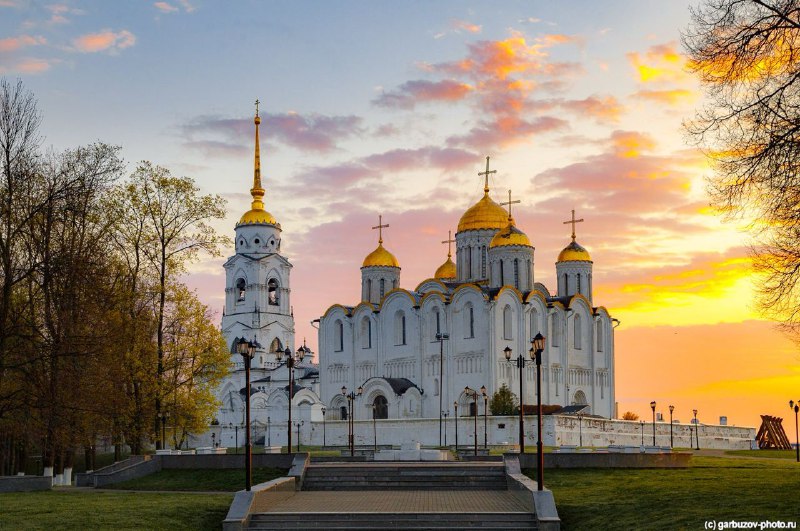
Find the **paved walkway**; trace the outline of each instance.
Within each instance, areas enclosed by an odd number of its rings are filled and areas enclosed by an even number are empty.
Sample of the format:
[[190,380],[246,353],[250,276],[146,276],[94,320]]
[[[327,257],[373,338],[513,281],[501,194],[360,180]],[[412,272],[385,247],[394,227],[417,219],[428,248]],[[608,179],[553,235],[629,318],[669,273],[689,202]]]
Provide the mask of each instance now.
[[525,506],[510,491],[463,491],[390,491],[300,491],[284,500],[271,503],[268,507],[260,508],[263,512],[276,513],[390,513],[394,512],[401,513],[476,513],[480,512],[529,513]]

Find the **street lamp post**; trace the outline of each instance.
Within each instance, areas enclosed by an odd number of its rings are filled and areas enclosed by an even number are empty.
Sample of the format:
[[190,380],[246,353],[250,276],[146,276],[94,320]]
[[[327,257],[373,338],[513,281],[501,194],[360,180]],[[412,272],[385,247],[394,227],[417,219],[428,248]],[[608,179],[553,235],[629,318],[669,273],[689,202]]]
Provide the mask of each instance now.
[[641,445],[643,448],[644,444],[644,429],[645,423],[642,419],[640,422],[641,430]]
[[698,410],[697,409],[693,409],[694,420],[694,424],[696,443],[696,450],[700,450],[699,443],[699,425],[697,419],[697,414]]
[[295,424],[297,431],[297,444],[296,442],[297,450],[298,454],[300,451],[300,428],[303,424],[304,426],[304,422],[305,421],[302,420],[295,422]]
[[323,418],[323,450],[326,446],[326,408],[322,406],[321,410]]
[[455,447],[456,455],[458,452],[458,402],[454,400],[453,406],[454,404],[454,412],[455,432]]
[[790,407],[795,413],[796,429],[796,461],[800,464],[800,433],[798,430],[798,413],[800,410],[800,400],[796,403],[790,399],[789,403]]
[[170,416],[170,411],[163,411],[161,416],[162,426],[162,441],[161,448],[166,450],[166,423]]
[[482,395],[484,399],[484,449],[488,451],[488,420],[487,416],[488,402],[488,396],[487,391],[485,386],[482,386],[480,390]]
[[212,432],[211,434],[212,442],[212,449],[215,448],[216,448],[216,433]]
[[447,444],[447,418],[449,415],[449,410],[441,413],[443,415],[444,419],[444,445],[446,448]]
[[537,376],[537,467],[538,471],[537,488],[539,491],[543,491],[544,482],[543,478],[544,474],[544,461],[542,437],[542,420],[543,412],[541,396],[541,368],[542,356],[545,346],[545,338],[540,332],[531,341],[531,348],[532,356],[535,360]]
[[373,430],[374,446],[374,450],[376,453],[378,449],[377,446],[377,440],[376,419],[376,404],[373,403],[371,406],[373,414]]
[[292,403],[294,392],[294,368],[301,363],[306,354],[311,351],[304,345],[298,348],[295,356],[292,355],[292,351],[288,346],[282,352],[279,347],[275,352],[277,363],[285,362],[289,372],[289,385],[288,408],[287,439],[287,454],[291,453],[292,441]]
[[443,393],[443,381],[444,377],[443,368],[443,342],[449,339],[449,334],[445,333],[437,333],[435,337],[440,344],[440,355],[439,390],[438,388],[439,396],[439,409],[440,413],[439,418],[439,446],[442,447],[442,431]]
[[474,443],[474,456],[477,456],[477,419],[478,413],[477,398],[478,394],[476,390],[472,390],[468,385],[464,390],[464,391],[467,396],[471,397],[473,401],[474,433],[473,441]]
[[582,422],[583,414],[577,414],[577,415],[579,426],[579,446],[581,447],[583,446],[582,441]]
[[348,441],[351,457],[354,456],[354,434],[353,404],[356,398],[362,395],[363,389],[360,385],[356,392],[351,391],[349,394],[345,385],[341,389],[342,394],[348,401]]
[[673,417],[674,405],[669,405],[670,417],[670,446],[671,450],[674,446],[673,437]]
[[271,417],[268,416],[267,421],[267,439],[268,441],[267,446],[271,447]]
[[229,429],[233,429],[235,432],[235,453],[238,454],[238,425],[239,424],[235,425],[233,423],[229,423]]
[[[516,364],[519,370],[519,399],[520,403],[519,412],[519,436],[520,454],[525,453],[524,434],[524,405],[523,382],[524,377],[523,370],[527,361],[521,353],[518,357],[512,360],[512,350],[508,345],[503,351],[507,361]],[[530,352],[531,359],[533,359],[535,355],[535,350],[532,345]]]
[[650,406],[652,410],[653,426],[653,445],[655,448],[656,444],[656,430],[655,415],[656,403],[655,401],[651,401]]
[[250,400],[251,395],[250,388],[250,369],[251,362],[255,354],[256,349],[262,346],[255,341],[248,341],[242,337],[235,342],[237,351],[242,357],[245,368],[246,384],[245,388],[246,394],[246,410],[245,427],[246,431],[245,454],[245,476],[246,490],[250,492],[252,483],[252,448],[250,422],[250,413],[251,415]]

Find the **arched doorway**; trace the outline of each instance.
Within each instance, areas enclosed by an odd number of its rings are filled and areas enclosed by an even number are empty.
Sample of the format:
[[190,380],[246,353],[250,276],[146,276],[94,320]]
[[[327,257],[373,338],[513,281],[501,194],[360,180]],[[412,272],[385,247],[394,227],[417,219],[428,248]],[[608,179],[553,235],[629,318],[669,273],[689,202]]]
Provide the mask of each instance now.
[[388,419],[388,401],[383,395],[379,395],[374,398],[373,404],[373,419]]
[[573,399],[573,405],[588,405],[588,402],[585,394],[583,391],[579,390],[574,394]]

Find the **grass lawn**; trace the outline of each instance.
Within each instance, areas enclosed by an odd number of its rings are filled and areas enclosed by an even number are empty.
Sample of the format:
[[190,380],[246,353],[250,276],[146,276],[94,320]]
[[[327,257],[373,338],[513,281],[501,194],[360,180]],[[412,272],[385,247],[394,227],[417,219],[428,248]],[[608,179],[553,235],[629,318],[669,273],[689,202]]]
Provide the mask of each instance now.
[[[159,491],[209,491],[234,492],[244,488],[245,477],[243,469],[167,469],[151,475],[128,481],[111,485],[107,488],[128,490]],[[253,468],[253,485],[287,475],[287,469],[269,468]]]
[[219,530],[232,500],[232,494],[143,493],[118,493],[56,490],[48,492],[8,493],[0,494],[0,529],[87,530]]
[[[756,520],[768,520],[799,521],[800,515],[796,494],[800,489],[800,466],[793,462],[780,459],[765,460],[707,457],[692,457],[692,467],[685,469],[553,469],[546,471],[545,485],[553,491],[564,530],[595,529],[703,529],[705,521]],[[526,471],[534,479],[534,471]]]
[[770,449],[766,450],[731,450],[724,452],[728,455],[751,457],[767,458],[796,459],[796,454],[795,450],[781,450]]

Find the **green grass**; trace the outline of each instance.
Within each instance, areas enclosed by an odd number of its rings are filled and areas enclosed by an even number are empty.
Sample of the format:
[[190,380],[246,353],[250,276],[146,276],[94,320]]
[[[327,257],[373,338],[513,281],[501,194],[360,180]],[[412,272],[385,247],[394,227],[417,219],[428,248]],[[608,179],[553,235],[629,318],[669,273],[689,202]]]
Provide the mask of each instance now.
[[[758,460],[706,457],[692,457],[692,466],[686,469],[552,469],[545,472],[545,485],[553,491],[559,514],[565,530],[598,529],[703,529],[705,521],[756,520],[770,520],[797,521],[799,515],[796,494],[800,489],[800,466],[793,462],[780,460]],[[526,470],[534,480],[535,473]]]
[[219,530],[232,500],[232,494],[143,493],[127,493],[72,491],[57,490],[48,492],[8,493],[0,494],[0,529],[61,530],[69,531],[100,530]]
[[[109,486],[109,488],[128,490],[159,491],[209,491],[234,492],[244,488],[245,478],[243,469],[168,469],[147,476]],[[267,468],[253,468],[253,485],[287,475],[287,469]]]
[[767,450],[731,450],[724,452],[728,455],[750,457],[767,458],[792,459],[796,459],[796,454],[795,450],[779,450],[769,449]]

